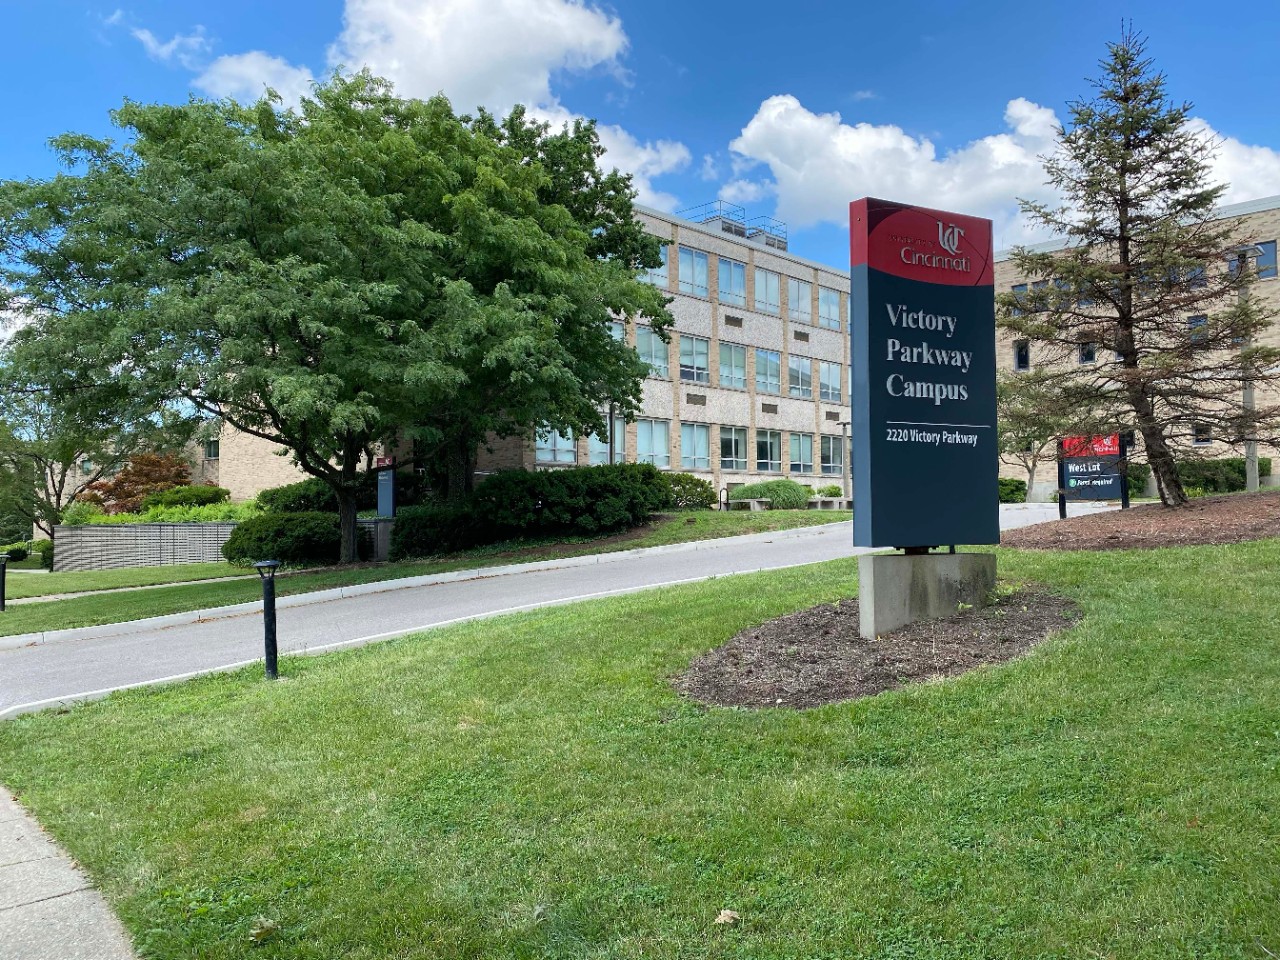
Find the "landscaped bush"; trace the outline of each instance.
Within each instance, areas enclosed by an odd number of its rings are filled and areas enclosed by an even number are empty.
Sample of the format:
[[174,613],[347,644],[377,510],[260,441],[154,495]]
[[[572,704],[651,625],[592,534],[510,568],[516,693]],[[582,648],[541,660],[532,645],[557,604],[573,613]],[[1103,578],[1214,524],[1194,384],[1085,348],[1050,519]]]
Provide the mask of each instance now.
[[729,493],[729,500],[769,499],[771,509],[802,509],[806,508],[812,492],[810,488],[789,479],[781,478],[742,486]]
[[671,488],[659,470],[649,464],[616,464],[552,471],[507,470],[493,474],[478,487],[470,501],[478,516],[491,526],[496,539],[564,535],[598,535],[643,524],[651,512],[671,507]]
[[670,488],[672,505],[678,509],[710,509],[717,501],[716,491],[712,484],[705,479],[686,473],[674,473],[665,475]]
[[999,502],[1004,503],[1025,503],[1027,494],[1027,482],[1019,478],[1000,477],[998,481],[999,485]]
[[24,546],[13,546],[5,549],[5,553],[10,561],[17,562],[27,559],[29,552]]
[[[76,500],[69,504],[62,512],[60,519],[61,524],[67,526],[78,526],[102,520],[108,516],[105,512],[103,507],[95,502]],[[120,516],[130,516],[125,513]]]
[[171,453],[143,453],[133,456],[123,468],[113,476],[93,482],[80,494],[79,499],[99,504],[108,513],[135,512],[140,509],[143,499],[150,494],[190,484],[190,467],[181,456]]
[[[1177,472],[1184,487],[1200,488],[1206,494],[1242,491],[1246,489],[1246,474],[1244,457],[1181,461],[1177,463]],[[1270,458],[1259,458],[1259,477],[1270,477],[1272,465]]]
[[41,540],[32,545],[40,555],[41,564],[45,569],[52,570],[54,561],[54,544],[52,540]]
[[156,507],[185,507],[204,506],[228,502],[230,495],[229,489],[202,484],[175,487],[149,494],[143,498],[141,506],[144,511]]
[[492,528],[479,517],[475,509],[466,505],[423,505],[398,511],[391,535],[390,560],[395,561],[453,553],[485,545],[496,540]]
[[1145,495],[1146,486],[1151,475],[1150,465],[1130,462],[1127,467],[1127,480],[1130,497],[1141,497]]
[[223,556],[232,563],[242,565],[272,559],[296,566],[337,563],[340,554],[341,534],[337,513],[306,512],[261,514],[239,524],[222,548]]
[[838,484],[829,484],[817,488],[815,491],[815,496],[830,498],[838,498],[843,497],[843,488]]

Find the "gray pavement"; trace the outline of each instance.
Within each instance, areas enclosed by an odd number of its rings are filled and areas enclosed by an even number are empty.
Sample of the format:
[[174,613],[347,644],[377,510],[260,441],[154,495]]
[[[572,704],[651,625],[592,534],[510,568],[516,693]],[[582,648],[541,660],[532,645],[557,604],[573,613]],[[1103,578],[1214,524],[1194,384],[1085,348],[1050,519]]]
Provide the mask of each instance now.
[[[281,607],[277,613],[281,653],[317,653],[471,619],[729,575],[815,563],[864,553],[852,547],[850,522],[787,531],[618,553],[568,561],[561,567],[544,564],[451,575],[449,582],[397,587],[394,581],[378,585],[373,592],[336,598]],[[116,636],[83,636],[0,651],[0,720],[30,711],[98,697],[117,689],[168,682],[255,662],[262,656],[262,622],[258,605],[200,611],[200,621],[176,624],[139,622],[110,629]],[[1005,530],[1057,517],[1055,505],[1027,504],[1002,506],[1001,521]]]
[[122,926],[79,868],[43,832],[37,823],[0,787],[0,960],[133,960],[134,954]]

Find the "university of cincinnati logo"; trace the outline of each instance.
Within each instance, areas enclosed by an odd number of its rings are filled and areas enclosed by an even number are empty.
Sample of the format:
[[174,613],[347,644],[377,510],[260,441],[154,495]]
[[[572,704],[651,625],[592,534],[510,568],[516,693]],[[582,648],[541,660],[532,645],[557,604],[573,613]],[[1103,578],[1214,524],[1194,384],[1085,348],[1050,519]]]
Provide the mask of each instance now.
[[942,221],[937,221],[939,241],[940,246],[946,251],[954,256],[959,254],[959,242],[964,233],[956,224],[944,225]]

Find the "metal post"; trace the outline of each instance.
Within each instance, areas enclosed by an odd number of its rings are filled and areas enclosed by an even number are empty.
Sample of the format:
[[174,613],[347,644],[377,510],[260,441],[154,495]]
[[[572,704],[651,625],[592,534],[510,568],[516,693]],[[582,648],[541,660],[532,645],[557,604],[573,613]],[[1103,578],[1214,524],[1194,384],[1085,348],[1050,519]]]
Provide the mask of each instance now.
[[4,612],[6,608],[5,604],[6,590],[6,577],[7,563],[9,558],[7,554],[0,554],[0,612]]
[[1057,444],[1058,502],[1060,519],[1066,519],[1067,515],[1065,490],[1066,486],[1066,476],[1064,452],[1065,448],[1063,441],[1059,440]]
[[1119,436],[1121,493],[1121,509],[1130,509],[1130,498],[1128,472],[1128,446],[1125,440],[1125,436],[1122,432]]
[[842,455],[841,459],[842,477],[842,487],[844,498],[848,500],[852,500],[850,459],[851,455],[849,429],[852,421],[839,421],[842,432]]
[[265,671],[267,679],[274,680],[278,678],[278,661],[275,592],[274,579],[280,561],[270,560],[253,564],[261,576],[263,588],[263,606],[265,661]]
[[[1259,487],[1258,449],[1253,429],[1253,419],[1256,408],[1255,403],[1254,382],[1250,371],[1245,371],[1245,376],[1242,393],[1242,404],[1246,429],[1245,456],[1246,492],[1257,492]],[[1239,291],[1239,300],[1242,307],[1247,306],[1249,298],[1249,289],[1247,284],[1242,284]],[[1244,277],[1243,271],[1248,268],[1248,254],[1241,250],[1239,255],[1238,268],[1241,272],[1239,276]],[[1248,337],[1242,345],[1246,352],[1252,345],[1252,337]]]

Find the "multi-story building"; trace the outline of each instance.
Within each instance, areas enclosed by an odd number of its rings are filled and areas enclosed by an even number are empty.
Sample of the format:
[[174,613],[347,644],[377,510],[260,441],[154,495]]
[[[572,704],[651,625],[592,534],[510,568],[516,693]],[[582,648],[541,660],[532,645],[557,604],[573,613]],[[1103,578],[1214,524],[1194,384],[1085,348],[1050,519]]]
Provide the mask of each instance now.
[[[1250,296],[1261,300],[1265,308],[1280,314],[1280,279],[1277,275],[1277,240],[1280,236],[1280,195],[1221,207],[1216,220],[1227,221],[1238,237],[1258,246],[1260,253],[1256,263],[1260,279],[1251,289]],[[1026,371],[1044,360],[1037,355],[1035,342],[1017,338],[1004,330],[997,333],[997,366],[1000,371]],[[1208,425],[1191,423],[1188,430],[1196,454],[1210,457],[1239,455],[1238,444],[1234,447],[1213,434]],[[997,292],[1018,292],[1028,290],[1028,279],[1019,274],[1010,258],[1012,251],[997,251],[995,267],[995,288]],[[1048,499],[1056,489],[1056,459],[1050,455],[1038,468],[1033,499]],[[1110,363],[1108,355],[1094,344],[1082,344],[1072,360],[1081,366]],[[1280,323],[1272,325],[1259,339],[1260,344],[1280,347]],[[1025,478],[1025,470],[1016,464],[1005,462],[1001,466],[1001,475]],[[1050,252],[1066,247],[1060,240],[1030,246],[1033,251]],[[1197,324],[1205,323],[1206,317],[1189,314],[1186,318],[1190,335]],[[1261,480],[1264,485],[1280,484],[1279,472]],[[1260,389],[1258,403],[1275,403],[1275,398],[1263,396]],[[1271,456],[1278,452],[1263,447],[1260,456]],[[1047,279],[1033,282],[1047,285]]]
[[[574,437],[555,433],[497,441],[477,458],[479,475],[510,466],[537,469],[627,461],[652,463],[661,468],[703,476],[719,489],[784,475],[812,486],[847,483],[846,429],[849,418],[849,272],[797,257],[788,251],[785,226],[766,217],[748,221],[740,207],[714,202],[676,217],[643,207],[636,210],[647,231],[663,242],[664,265],[643,278],[670,294],[674,326],[665,342],[644,324],[617,322],[614,334],[632,344],[649,366],[640,413],[632,424],[616,418],[611,437]],[[219,443],[205,449],[204,469],[239,500],[303,476],[275,446],[224,427]]]

